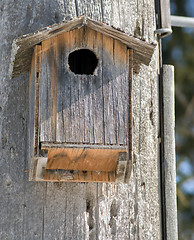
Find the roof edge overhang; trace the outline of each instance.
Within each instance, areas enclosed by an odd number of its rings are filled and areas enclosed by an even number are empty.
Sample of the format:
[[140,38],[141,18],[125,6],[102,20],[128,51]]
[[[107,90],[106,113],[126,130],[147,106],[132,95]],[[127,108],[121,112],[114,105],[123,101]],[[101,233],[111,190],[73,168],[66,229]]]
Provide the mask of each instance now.
[[134,50],[135,61],[141,64],[149,65],[152,56],[156,45],[152,43],[149,43],[143,40],[128,35],[124,32],[115,28],[104,23],[87,18],[83,14],[83,16],[67,21],[44,28],[37,32],[22,36],[14,40],[12,45],[11,62],[9,70],[9,74],[11,78],[16,77],[29,71],[30,69],[33,51],[35,46],[36,45],[43,41],[51,38],[63,33],[70,31],[74,29],[79,29],[84,26],[86,26],[94,30],[119,41],[125,44],[130,48]]

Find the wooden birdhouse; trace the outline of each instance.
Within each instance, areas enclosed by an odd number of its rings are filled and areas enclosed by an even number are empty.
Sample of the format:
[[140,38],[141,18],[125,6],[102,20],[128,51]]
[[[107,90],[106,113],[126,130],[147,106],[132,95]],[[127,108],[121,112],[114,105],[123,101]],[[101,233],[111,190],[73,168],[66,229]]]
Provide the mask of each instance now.
[[137,65],[143,63],[148,65],[155,46],[130,36],[114,28],[102,23],[83,17],[46,28],[34,34],[20,38],[13,44],[17,50],[13,66],[12,75],[17,76],[30,68],[29,99],[30,103],[29,136],[30,180],[41,181],[101,182],[128,182],[132,163],[132,90],[133,64]]

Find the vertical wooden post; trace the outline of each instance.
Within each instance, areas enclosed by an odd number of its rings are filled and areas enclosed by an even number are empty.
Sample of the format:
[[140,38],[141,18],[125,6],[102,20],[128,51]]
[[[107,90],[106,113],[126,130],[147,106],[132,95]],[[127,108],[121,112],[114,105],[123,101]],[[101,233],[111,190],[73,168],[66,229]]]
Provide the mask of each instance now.
[[[146,0],[92,0],[88,5],[88,1],[74,0],[63,1],[55,0],[49,2],[37,0],[18,1],[13,5],[10,0],[1,0],[0,13],[0,47],[1,51],[0,64],[1,73],[0,90],[0,146],[1,164],[0,173],[1,177],[0,200],[1,211],[0,220],[0,239],[7,239],[11,240],[18,239],[48,240],[57,239],[102,240],[113,239],[117,240],[124,239],[162,239],[161,230],[161,215],[159,165],[159,152],[158,125],[159,119],[157,74],[159,57],[157,49],[154,53],[149,66],[141,65],[138,72],[133,75],[133,109],[132,113],[133,135],[133,168],[129,184],[83,183],[51,183],[29,182],[27,168],[27,132],[29,127],[28,114],[28,98],[29,78],[28,74],[9,80],[9,70],[11,45],[14,39],[29,32],[33,33],[52,24],[80,16],[84,14],[94,20],[99,20],[122,30],[127,34],[138,37],[151,43],[156,41],[154,34],[156,27],[155,10],[154,1]],[[125,91],[125,86],[120,90]]]
[[163,65],[163,89],[164,123],[164,147],[165,181],[165,190],[166,212],[166,222],[167,240],[174,240],[178,239],[177,224],[177,213],[176,190],[176,168],[175,145],[175,107],[174,96],[175,98],[174,89],[174,67],[169,65]]

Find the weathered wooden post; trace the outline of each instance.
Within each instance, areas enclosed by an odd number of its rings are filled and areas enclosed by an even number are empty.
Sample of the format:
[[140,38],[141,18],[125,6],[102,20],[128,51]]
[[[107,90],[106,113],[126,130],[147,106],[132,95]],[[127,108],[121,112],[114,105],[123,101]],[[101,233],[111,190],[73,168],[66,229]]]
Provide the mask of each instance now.
[[[28,0],[22,3],[3,0],[0,4],[0,28],[1,32],[0,39],[1,54],[0,61],[1,77],[0,86],[0,129],[1,143],[0,147],[2,184],[0,190],[1,216],[0,239],[7,239],[143,239],[163,239],[162,227],[160,163],[159,92],[159,63],[160,55],[157,38],[154,32],[156,28],[154,1],[116,1],[107,0],[91,1],[64,1],[55,0],[48,3],[37,0]],[[87,62],[87,67],[82,63],[83,59]],[[81,55],[88,56],[89,61]]]

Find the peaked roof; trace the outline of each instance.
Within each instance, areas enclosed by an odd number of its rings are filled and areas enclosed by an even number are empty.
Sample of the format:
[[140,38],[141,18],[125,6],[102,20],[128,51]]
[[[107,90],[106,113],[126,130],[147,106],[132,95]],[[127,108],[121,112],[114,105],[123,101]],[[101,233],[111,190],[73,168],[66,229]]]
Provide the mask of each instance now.
[[11,62],[9,72],[11,78],[16,77],[29,71],[30,69],[34,46],[47,39],[49,39],[63,33],[86,26],[96,31],[106,35],[120,41],[125,44],[130,48],[132,48],[135,52],[135,58],[136,62],[143,63],[149,65],[155,46],[154,44],[151,44],[137,38],[128,35],[120,30],[116,29],[113,27],[101,22],[95,21],[91,19],[87,18],[83,15],[83,16],[76,18],[72,20],[63,22],[59,24],[55,24],[47,27],[37,32],[31,34],[25,35],[13,41],[12,47]]

